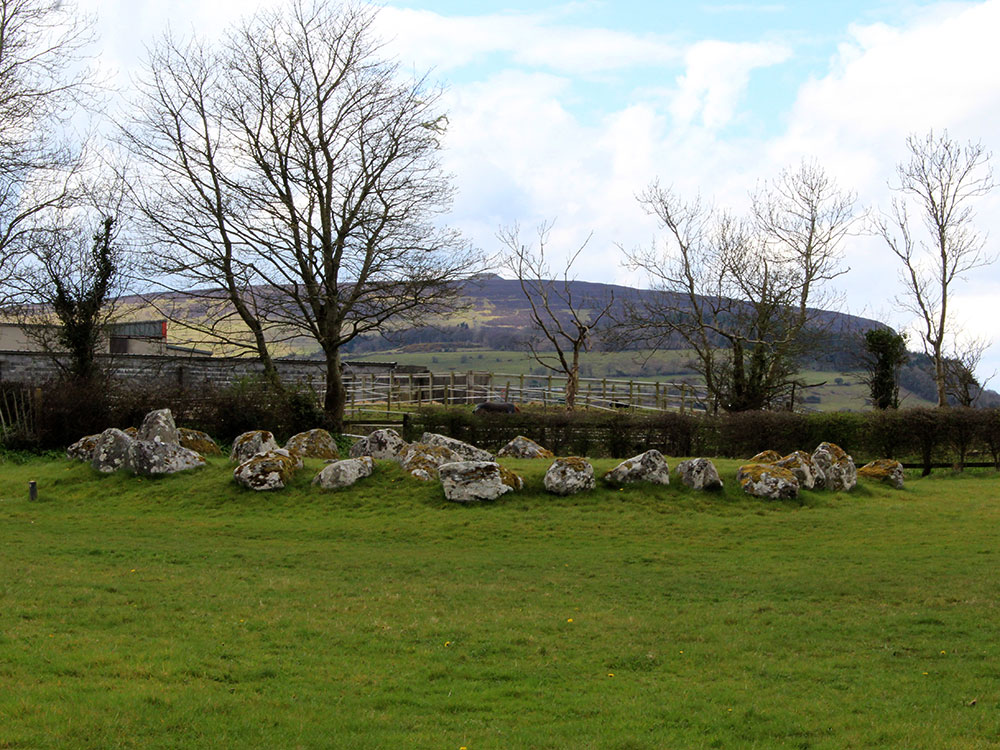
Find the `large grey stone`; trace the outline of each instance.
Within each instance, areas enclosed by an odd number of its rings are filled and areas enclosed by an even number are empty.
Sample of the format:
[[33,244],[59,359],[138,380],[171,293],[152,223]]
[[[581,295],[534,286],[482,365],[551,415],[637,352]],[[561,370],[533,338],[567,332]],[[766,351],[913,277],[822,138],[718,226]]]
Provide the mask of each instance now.
[[137,475],[150,477],[168,475],[205,466],[206,460],[195,451],[170,443],[162,443],[151,440],[136,440],[129,446],[127,464],[129,469]]
[[523,487],[523,481],[520,477],[494,462],[480,461],[462,461],[443,464],[437,468],[446,499],[456,502],[477,502],[493,500],[508,492]]
[[810,490],[817,486],[823,487],[825,476],[823,470],[810,454],[800,450],[792,453],[775,462],[775,465],[788,469],[795,475],[801,489]]
[[302,458],[335,459],[340,457],[338,448],[331,434],[325,429],[317,428],[293,435],[284,446],[286,450]]
[[637,482],[645,482],[663,485],[668,485],[670,472],[668,464],[663,455],[657,450],[653,449],[644,453],[626,460],[609,471],[603,476],[603,480],[609,484],[618,485]]
[[404,447],[396,457],[397,461],[403,469],[415,478],[425,481],[430,481],[438,476],[438,467],[443,464],[461,461],[462,457],[445,447],[420,443],[413,443]]
[[90,462],[93,458],[94,450],[100,437],[100,433],[83,437],[68,447],[66,451],[67,458],[74,460],[78,460]]
[[[856,485],[857,477],[857,471],[852,458],[841,448],[835,444],[823,441],[816,449],[811,456],[822,471],[824,476],[823,487],[833,491],[850,491]],[[821,485],[817,481],[817,487]]]
[[857,475],[872,480],[881,482],[889,485],[896,489],[904,489],[904,469],[901,463],[892,459],[877,459],[857,469]]
[[241,434],[234,439],[230,456],[230,462],[243,463],[259,453],[266,453],[279,448],[272,433],[265,430],[253,430]]
[[499,450],[497,455],[501,457],[523,458],[527,459],[542,458],[554,458],[553,453],[532,440],[524,436],[518,435]]
[[136,441],[123,431],[116,428],[109,428],[99,435],[92,455],[91,464],[94,469],[102,473],[112,473],[119,470],[127,465],[130,446]]
[[268,491],[282,489],[291,479],[297,467],[298,459],[281,448],[263,453],[256,454],[238,465],[234,470],[234,479],[243,487],[256,491]]
[[594,474],[592,465],[585,459],[580,457],[564,457],[555,459],[547,471],[543,480],[544,488],[551,493],[561,495],[568,495],[595,488]]
[[446,448],[459,456],[461,460],[478,461],[493,461],[493,455],[487,451],[462,441],[435,433],[425,432],[421,437],[419,443]]
[[770,499],[788,499],[797,497],[799,490],[798,480],[791,471],[773,464],[745,464],[738,469],[737,480],[746,493],[755,497]]
[[702,491],[715,491],[722,490],[724,485],[713,462],[707,458],[695,458],[681,462],[675,469],[682,483],[692,489]]
[[137,440],[169,445],[180,446],[180,436],[170,409],[158,409],[150,412],[145,416],[136,436]]
[[351,446],[350,453],[351,457],[369,456],[377,460],[394,459],[407,444],[394,429],[387,428],[374,431]]
[[324,489],[339,489],[353,485],[359,480],[372,474],[374,467],[374,459],[370,456],[363,456],[356,458],[344,459],[327,464],[316,476],[311,483]]

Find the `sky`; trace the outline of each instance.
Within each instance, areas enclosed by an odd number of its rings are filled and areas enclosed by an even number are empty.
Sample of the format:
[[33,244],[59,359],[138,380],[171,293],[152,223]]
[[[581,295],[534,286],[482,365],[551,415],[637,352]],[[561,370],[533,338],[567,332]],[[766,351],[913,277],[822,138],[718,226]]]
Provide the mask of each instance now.
[[[571,273],[581,280],[643,285],[645,279],[623,266],[621,248],[647,247],[661,233],[635,197],[655,179],[686,197],[700,196],[739,211],[747,207],[749,190],[806,159],[817,160],[842,188],[856,192],[859,206],[874,211],[888,208],[895,165],[906,157],[906,136],[944,130],[956,141],[982,142],[1000,173],[1000,0],[937,2],[914,0],[818,0],[757,2],[600,0],[536,1],[384,0],[376,21],[386,49],[407,73],[424,74],[443,86],[449,125],[442,159],[458,191],[448,220],[486,253],[498,251],[497,230],[517,223],[528,241],[539,224],[554,222],[549,245],[555,264],[592,236]],[[145,45],[154,42],[168,27],[176,34],[214,35],[258,6],[276,6],[283,0],[78,0],[80,8],[98,15],[100,65],[126,90],[131,76],[141,72]],[[900,304],[899,263],[882,240],[859,233],[842,246],[849,272],[835,281],[846,312],[877,318],[903,330],[914,323]],[[1000,262],[969,273],[953,290],[954,331],[992,341],[978,370],[982,380],[1000,371],[1000,327],[993,316],[1000,301]],[[975,204],[977,228],[989,235],[988,251],[1000,252],[1000,188]]]

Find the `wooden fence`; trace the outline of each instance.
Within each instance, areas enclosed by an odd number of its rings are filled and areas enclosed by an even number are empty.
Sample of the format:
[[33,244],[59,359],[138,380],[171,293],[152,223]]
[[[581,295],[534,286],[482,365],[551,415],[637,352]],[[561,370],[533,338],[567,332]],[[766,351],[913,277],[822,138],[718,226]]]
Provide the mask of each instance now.
[[[349,412],[368,411],[376,404],[387,411],[437,404],[445,405],[474,404],[492,400],[556,407],[565,403],[566,377],[555,374],[541,376],[468,371],[463,373],[453,371],[445,373],[365,373],[346,379]],[[682,383],[604,378],[581,378],[576,400],[577,407],[608,410],[619,409],[673,411],[704,410],[705,388],[688,383]]]
[[0,389],[0,437],[14,431],[29,434],[33,432],[35,423],[35,415],[36,395],[33,389],[29,386],[18,384],[1,384]]

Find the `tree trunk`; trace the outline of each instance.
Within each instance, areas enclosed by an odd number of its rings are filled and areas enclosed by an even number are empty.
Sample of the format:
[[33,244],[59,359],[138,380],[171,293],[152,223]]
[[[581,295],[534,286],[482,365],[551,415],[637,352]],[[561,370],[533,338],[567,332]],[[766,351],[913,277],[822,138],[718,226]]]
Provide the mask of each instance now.
[[324,398],[324,409],[328,422],[328,429],[338,433],[343,432],[344,415],[346,400],[346,391],[343,380],[340,363],[339,346],[326,351],[326,388]]
[[579,375],[578,354],[575,353],[573,364],[567,373],[567,378],[565,390],[565,403],[567,410],[572,411],[575,409],[575,402],[579,387]]

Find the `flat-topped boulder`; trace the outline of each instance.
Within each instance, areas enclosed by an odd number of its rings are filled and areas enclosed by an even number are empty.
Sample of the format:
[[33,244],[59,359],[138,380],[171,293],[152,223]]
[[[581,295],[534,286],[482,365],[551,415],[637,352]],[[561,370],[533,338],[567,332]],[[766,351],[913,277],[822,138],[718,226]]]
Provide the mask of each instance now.
[[489,452],[465,442],[436,433],[424,432],[418,442],[427,445],[443,447],[451,451],[460,457],[460,460],[477,461],[493,461],[493,455]]
[[489,501],[494,500],[506,493],[523,487],[523,479],[493,461],[461,461],[439,465],[438,471],[445,497],[450,501],[463,503]]
[[145,417],[135,436],[137,440],[167,445],[180,446],[180,436],[170,409],[160,409],[149,412]]
[[823,471],[810,454],[800,450],[794,452],[774,463],[778,466],[789,470],[794,474],[799,483],[800,489],[810,490],[817,486],[823,487],[825,478]]
[[128,462],[129,448],[136,441],[122,430],[115,428],[110,428],[99,434],[92,455],[91,464],[94,469],[102,473],[112,473],[126,466]]
[[713,462],[707,458],[700,457],[680,462],[675,470],[683,484],[692,489],[702,491],[718,491],[724,488],[723,482]]
[[740,467],[737,474],[737,480],[745,492],[751,496],[769,499],[789,499],[797,497],[799,492],[799,484],[795,476],[790,470],[769,463],[761,464],[750,463]]
[[627,483],[642,482],[664,485],[669,485],[670,470],[667,461],[658,450],[653,449],[622,462],[603,475],[603,481],[616,486]]
[[904,489],[904,468],[900,462],[892,459],[877,459],[857,469],[857,475],[875,481],[881,482],[889,485],[896,489]]
[[157,442],[153,440],[135,440],[130,445],[128,451],[127,466],[135,475],[151,477],[168,475],[201,467],[207,462],[200,454],[177,444]]
[[418,442],[404,446],[396,458],[400,466],[414,478],[424,481],[429,481],[438,477],[438,467],[443,464],[463,461],[463,457],[445,447]]
[[256,454],[238,465],[234,470],[233,476],[236,482],[245,488],[256,491],[270,491],[284,488],[292,478],[297,467],[299,459],[283,449],[275,449],[267,452]]
[[272,432],[265,430],[253,430],[242,433],[234,439],[230,456],[230,461],[236,463],[242,463],[259,453],[265,453],[279,449]]
[[550,459],[554,457],[554,454],[534,441],[524,436],[518,435],[501,448],[497,454],[500,457],[522,458],[527,459],[543,458]]
[[181,446],[197,453],[203,456],[221,456],[222,452],[216,442],[205,432],[188,428],[180,427],[178,431]]
[[352,485],[361,479],[370,476],[374,469],[374,459],[370,456],[361,456],[361,457],[339,460],[328,463],[312,480],[312,484],[323,489],[341,489]]
[[812,454],[813,459],[823,472],[824,478],[822,486],[826,489],[834,491],[850,491],[856,485],[857,477],[857,471],[852,458],[841,448],[835,444],[823,441]]
[[340,458],[339,451],[333,436],[325,429],[317,428],[293,435],[285,444],[285,450],[302,458],[313,458],[330,460]]
[[593,467],[585,458],[573,456],[556,458],[550,466],[544,477],[543,483],[546,490],[551,493],[566,496],[595,488],[595,481]]
[[373,431],[366,437],[359,440],[352,445],[350,451],[350,456],[355,458],[363,456],[369,456],[377,460],[393,460],[407,444],[394,429],[388,428]]

